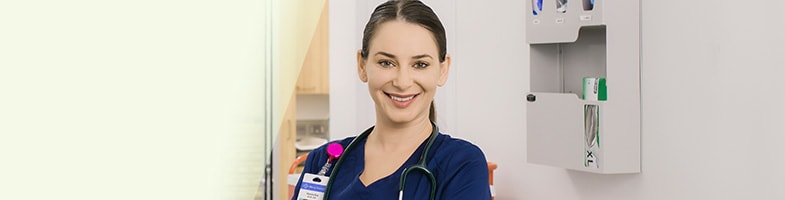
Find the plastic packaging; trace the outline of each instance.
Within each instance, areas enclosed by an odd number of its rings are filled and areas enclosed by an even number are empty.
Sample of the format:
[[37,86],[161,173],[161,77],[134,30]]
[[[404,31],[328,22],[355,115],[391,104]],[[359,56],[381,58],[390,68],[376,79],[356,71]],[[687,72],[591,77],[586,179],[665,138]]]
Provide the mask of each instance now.
[[595,0],[583,0],[583,10],[585,11],[589,11],[593,10],[594,6]]
[[542,12],[542,6],[543,0],[532,0],[532,12],[535,16]]
[[584,105],[584,114],[585,138],[585,144],[584,148],[585,152],[584,157],[584,166],[591,168],[599,168],[599,157],[598,157],[600,145],[599,120],[599,105]]
[[559,13],[566,13],[567,9],[568,0],[556,0],[557,6],[556,11]]

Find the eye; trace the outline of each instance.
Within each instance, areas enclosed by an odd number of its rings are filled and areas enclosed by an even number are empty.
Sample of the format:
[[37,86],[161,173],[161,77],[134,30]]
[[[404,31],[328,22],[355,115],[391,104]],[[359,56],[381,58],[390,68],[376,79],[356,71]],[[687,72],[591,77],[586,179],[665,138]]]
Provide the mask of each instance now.
[[413,66],[414,68],[419,69],[424,69],[428,67],[429,65],[429,63],[425,62],[416,62]]
[[383,67],[386,68],[390,68],[395,66],[395,65],[392,61],[386,60],[382,60],[378,61],[378,64]]

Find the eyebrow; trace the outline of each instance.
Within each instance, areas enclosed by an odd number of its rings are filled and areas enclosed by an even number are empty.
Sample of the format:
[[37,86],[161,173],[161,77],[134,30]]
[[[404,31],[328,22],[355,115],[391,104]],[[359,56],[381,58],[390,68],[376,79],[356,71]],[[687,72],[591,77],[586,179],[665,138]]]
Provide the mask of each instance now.
[[432,59],[432,58],[431,56],[426,54],[422,54],[422,55],[413,56],[412,58],[415,59],[427,58],[425,57],[430,58]]
[[[381,55],[395,59],[396,57],[395,55],[385,52],[380,52],[382,51],[378,52],[377,51],[376,55],[382,54]],[[418,55],[411,57],[414,59],[428,58],[432,58],[433,57],[427,54],[420,54],[422,55]]]

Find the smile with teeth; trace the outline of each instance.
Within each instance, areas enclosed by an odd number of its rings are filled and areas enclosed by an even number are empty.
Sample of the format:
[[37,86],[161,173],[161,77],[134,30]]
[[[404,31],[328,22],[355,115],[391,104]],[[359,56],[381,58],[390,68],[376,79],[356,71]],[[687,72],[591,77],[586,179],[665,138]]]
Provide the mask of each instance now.
[[413,99],[414,96],[410,96],[405,98],[395,97],[396,96],[391,96],[391,97],[393,100],[403,102],[408,101],[412,99]]
[[402,97],[396,96],[389,94],[387,94],[392,100],[400,102],[406,102],[412,100],[416,95],[411,95],[406,97]]

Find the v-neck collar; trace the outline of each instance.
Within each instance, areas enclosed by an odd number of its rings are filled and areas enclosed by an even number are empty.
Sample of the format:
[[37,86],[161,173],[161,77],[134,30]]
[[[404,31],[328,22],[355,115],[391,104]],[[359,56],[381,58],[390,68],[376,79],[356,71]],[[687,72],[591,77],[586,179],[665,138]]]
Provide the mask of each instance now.
[[[360,186],[364,189],[369,191],[372,190],[379,185],[389,185],[387,183],[391,181],[396,181],[396,186],[401,174],[406,167],[412,166],[417,163],[426,143],[427,143],[428,139],[424,140],[402,165],[398,167],[395,172],[392,173],[373,182],[366,186],[360,179],[360,175],[364,172],[365,164],[365,146],[367,141],[367,137],[365,140],[361,141],[357,148],[358,153],[353,155],[351,159],[357,162],[359,166],[358,169],[355,173],[354,181]],[[439,137],[438,132],[436,137]]]

